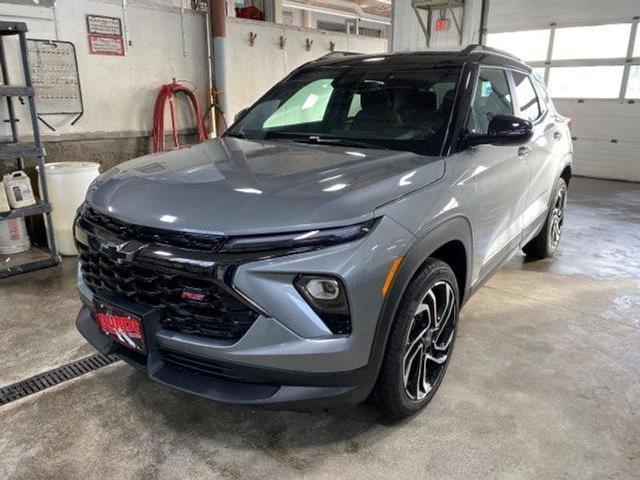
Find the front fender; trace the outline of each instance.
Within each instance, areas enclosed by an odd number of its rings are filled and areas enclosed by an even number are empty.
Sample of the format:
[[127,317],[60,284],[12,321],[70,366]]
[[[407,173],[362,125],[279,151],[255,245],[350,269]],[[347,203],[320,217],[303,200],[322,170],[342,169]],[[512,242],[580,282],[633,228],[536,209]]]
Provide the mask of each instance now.
[[399,269],[392,286],[385,300],[378,320],[368,366],[371,388],[374,385],[383,359],[390,330],[402,297],[409,283],[425,262],[437,249],[451,241],[460,241],[464,247],[466,256],[466,272],[464,290],[462,294],[462,303],[468,299],[470,292],[472,270],[473,242],[471,224],[468,218],[459,215],[442,222],[417,239],[407,252]]

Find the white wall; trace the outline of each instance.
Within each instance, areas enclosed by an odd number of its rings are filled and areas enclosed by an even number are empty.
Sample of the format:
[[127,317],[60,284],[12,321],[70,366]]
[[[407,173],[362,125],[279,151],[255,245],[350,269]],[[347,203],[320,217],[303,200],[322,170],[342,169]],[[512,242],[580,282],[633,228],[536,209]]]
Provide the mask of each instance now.
[[[0,3],[0,19],[26,22],[29,29],[28,38],[64,40],[73,42],[76,48],[85,113],[75,126],[69,125],[74,116],[46,116],[46,120],[57,129],[55,135],[41,124],[41,133],[52,136],[73,136],[94,133],[145,134],[151,129],[153,103],[159,87],[175,78],[192,82],[197,88],[203,108],[207,101],[208,72],[206,46],[206,17],[202,13],[185,11],[186,57],[183,53],[180,12],[169,8],[171,1],[145,0],[129,3],[126,13],[130,44],[125,57],[89,54],[85,14],[96,14],[123,18],[121,2],[102,0],[57,0],[55,9]],[[21,134],[28,133],[28,115],[25,108],[19,108]],[[193,126],[188,109],[184,108],[179,111],[180,126]],[[17,67],[17,41],[10,37],[9,54]],[[15,67],[11,73],[13,83],[22,82],[22,75],[18,76]],[[0,115],[6,119],[6,105],[3,101],[0,106]],[[6,124],[0,126],[0,135],[7,135],[9,130]]]
[[[481,11],[481,0],[467,0],[464,9],[462,24],[462,44],[451,14],[447,12],[447,18],[449,22],[449,29],[441,32],[435,30],[435,22],[438,16],[438,11],[434,10],[432,17],[432,35],[429,49],[426,43],[426,38],[412,9],[410,0],[394,0],[392,8],[392,17],[391,50],[395,52],[435,49],[458,49],[472,43],[478,43]],[[461,8],[456,8],[453,13],[460,22]],[[426,12],[422,11],[422,16],[425,21],[427,17]]]
[[[98,14],[122,18],[122,6],[120,0],[58,0],[55,9],[2,3],[0,0],[0,19],[26,22],[29,29],[28,37],[72,41],[76,46],[85,113],[75,126],[70,125],[73,115],[45,117],[57,130],[54,134],[41,124],[42,135],[64,138],[87,137],[95,134],[110,135],[145,135],[151,129],[153,103],[159,87],[175,78],[192,82],[198,88],[203,109],[207,104],[208,73],[206,45],[206,16],[200,12],[185,11],[185,24],[187,57],[183,55],[180,11],[174,7],[180,3],[176,0],[129,0],[126,13],[129,45],[126,57],[120,57],[89,54],[85,21],[85,14]],[[329,53],[331,41],[335,42],[335,49],[365,53],[386,52],[387,40],[253,21],[228,17],[224,63],[225,87],[221,100],[224,105],[227,119],[231,121],[237,111],[250,105],[278,81],[299,65]],[[183,101],[179,116],[179,127],[191,126],[190,110]],[[18,114],[23,121],[20,125],[21,134],[29,133],[27,109],[20,106]],[[9,47],[9,56],[16,58],[18,44],[14,42]],[[258,34],[254,48],[249,45],[249,31]],[[16,67],[10,74],[14,82],[23,76]],[[288,38],[285,48],[280,50],[279,39],[282,34]],[[9,134],[8,125],[0,125],[0,136]],[[6,107],[3,101],[0,105],[0,115],[6,118]],[[309,52],[305,47],[306,37],[314,41]]]
[[[318,58],[330,52],[330,41],[335,42],[335,50],[365,53],[387,52],[387,40],[361,37],[334,32],[327,32],[227,17],[226,29],[227,41],[224,84],[226,85],[221,101],[224,108],[227,120],[231,122],[238,111],[251,105],[271,87],[294,69],[304,63]],[[249,40],[250,31],[257,34],[254,46],[250,46]],[[281,49],[279,43],[280,36],[287,36],[285,48]],[[311,49],[307,51],[304,44],[307,38],[314,41]]]
[[[591,177],[636,181],[640,181],[640,102],[631,103],[619,100],[586,99],[581,101],[566,99],[554,99],[557,108],[562,114],[572,118],[574,140],[574,173]],[[556,23],[557,27],[624,22],[631,22],[634,16],[640,16],[640,0],[609,0],[605,3],[599,0],[538,0],[534,2],[527,0],[491,0],[487,28],[491,32],[526,30],[548,28],[551,23]]]

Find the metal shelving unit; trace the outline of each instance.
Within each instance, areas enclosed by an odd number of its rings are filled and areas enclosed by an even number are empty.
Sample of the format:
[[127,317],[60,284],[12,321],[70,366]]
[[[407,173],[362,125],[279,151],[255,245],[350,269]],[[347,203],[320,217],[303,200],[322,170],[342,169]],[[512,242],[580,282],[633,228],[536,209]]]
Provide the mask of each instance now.
[[[26,37],[27,27],[24,22],[0,22],[0,65],[2,76],[2,84],[0,84],[0,97],[5,97],[9,116],[8,121],[11,131],[11,141],[0,143],[0,164],[15,162],[18,169],[25,170],[24,157],[36,157],[39,172],[44,172],[44,160],[45,152],[41,142],[34,92],[29,67]],[[46,180],[42,174],[40,185],[41,197],[36,204],[0,214],[0,221],[16,218],[29,217],[43,215],[46,228],[47,245],[43,247],[33,246],[28,252],[12,255],[0,255],[0,278],[6,277],[59,264],[59,257],[55,244],[51,216],[52,207],[49,201]],[[11,85],[4,42],[5,37],[17,35],[20,49],[25,85]],[[20,142],[16,116],[13,102],[16,97],[26,98],[28,103],[33,134],[33,142]]]

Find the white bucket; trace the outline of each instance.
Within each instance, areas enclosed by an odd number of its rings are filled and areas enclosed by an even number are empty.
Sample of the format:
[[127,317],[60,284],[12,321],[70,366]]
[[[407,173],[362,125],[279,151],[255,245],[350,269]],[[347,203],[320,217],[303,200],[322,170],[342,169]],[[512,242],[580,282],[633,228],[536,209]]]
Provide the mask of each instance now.
[[29,177],[22,171],[17,171],[4,175],[3,182],[7,198],[12,208],[16,209],[32,205],[36,203],[35,197],[33,191]]
[[24,218],[15,218],[4,221],[0,221],[0,254],[8,255],[20,253],[30,249],[30,240],[26,228]]
[[77,210],[84,200],[90,183],[99,175],[99,164],[91,162],[58,162],[45,164],[45,172],[50,201],[53,207],[52,218],[55,239],[60,255],[77,255],[78,253],[75,247],[73,231],[73,222]]

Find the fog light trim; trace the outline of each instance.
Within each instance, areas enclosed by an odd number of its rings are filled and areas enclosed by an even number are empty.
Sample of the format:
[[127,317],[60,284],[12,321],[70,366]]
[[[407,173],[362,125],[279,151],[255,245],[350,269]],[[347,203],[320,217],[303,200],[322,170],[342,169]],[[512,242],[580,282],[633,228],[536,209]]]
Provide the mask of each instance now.
[[351,327],[350,310],[346,290],[341,280],[335,277],[328,275],[301,274],[296,277],[293,282],[296,289],[330,330],[334,334],[350,334],[352,330]]

